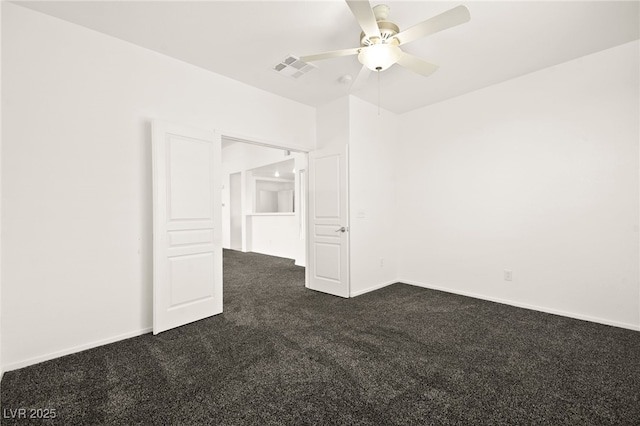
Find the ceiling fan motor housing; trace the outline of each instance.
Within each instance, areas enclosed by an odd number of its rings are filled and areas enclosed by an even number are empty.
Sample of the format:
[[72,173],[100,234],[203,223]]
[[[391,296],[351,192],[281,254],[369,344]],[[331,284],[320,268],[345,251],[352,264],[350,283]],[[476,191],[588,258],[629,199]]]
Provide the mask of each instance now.
[[363,32],[361,33],[360,38],[360,46],[363,47],[370,46],[376,44],[386,44],[390,42],[394,39],[395,35],[399,33],[399,27],[394,23],[390,21],[377,21],[378,26],[380,30],[381,35],[381,39],[379,41],[375,36],[371,39]]

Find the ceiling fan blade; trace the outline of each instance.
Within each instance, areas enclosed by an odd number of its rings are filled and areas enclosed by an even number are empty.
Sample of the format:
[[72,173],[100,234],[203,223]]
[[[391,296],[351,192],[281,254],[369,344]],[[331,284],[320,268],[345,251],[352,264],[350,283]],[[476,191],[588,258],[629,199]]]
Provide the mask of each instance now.
[[399,40],[400,44],[408,43],[422,37],[468,22],[470,19],[470,15],[468,9],[464,6],[461,5],[440,14],[398,33],[395,37]]
[[370,69],[363,65],[355,80],[354,81],[351,86],[351,91],[356,91],[361,89],[366,83],[371,73]]
[[434,72],[439,68],[437,65],[427,62],[416,56],[409,54],[403,52],[403,53],[398,60],[397,63],[402,66],[423,76],[428,76]]
[[345,0],[363,31],[367,37],[381,37],[380,31],[374,14],[370,4],[368,0]]
[[318,54],[313,55],[309,55],[300,57],[303,62],[311,62],[319,60],[327,59],[358,54],[361,48],[353,48],[351,49],[346,49],[326,52]]

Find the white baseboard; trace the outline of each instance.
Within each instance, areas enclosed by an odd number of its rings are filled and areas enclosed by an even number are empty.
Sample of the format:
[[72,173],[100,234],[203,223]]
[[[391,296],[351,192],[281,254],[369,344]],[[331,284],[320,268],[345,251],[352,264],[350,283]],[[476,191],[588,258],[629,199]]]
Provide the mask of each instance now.
[[354,297],[359,296],[366,293],[380,289],[395,283],[400,282],[397,280],[393,280],[388,282],[376,285],[365,289],[350,293],[350,297]]
[[[479,299],[552,314],[573,318],[636,331],[640,331],[640,325],[625,323],[579,314],[502,299],[482,295],[419,282],[411,280],[399,279],[383,283],[361,290],[351,293],[349,297],[356,297],[385,287],[397,283],[402,283],[415,286]],[[151,327],[139,330],[104,339],[62,350],[16,362],[0,367],[0,380],[5,372],[22,368],[42,362],[122,340],[146,334],[152,331]]]
[[22,368],[42,362],[90,349],[100,346],[138,336],[152,332],[152,327],[147,328],[96,341],[85,344],[35,357],[5,365],[1,368],[3,372]]
[[427,284],[415,281],[399,279],[398,282],[424,288],[446,292],[474,298],[513,306],[552,314],[581,320],[638,331],[640,331],[640,325],[620,322],[596,317],[568,312],[560,310],[522,303],[499,298],[490,297],[474,293],[462,291],[434,285]]

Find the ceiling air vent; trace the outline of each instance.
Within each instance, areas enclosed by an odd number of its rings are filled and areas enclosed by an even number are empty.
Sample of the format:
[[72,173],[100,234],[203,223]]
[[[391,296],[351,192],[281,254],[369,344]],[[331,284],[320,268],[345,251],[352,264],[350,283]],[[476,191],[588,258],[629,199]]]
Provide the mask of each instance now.
[[310,71],[318,67],[317,66],[301,61],[299,58],[292,55],[290,55],[284,59],[273,67],[273,70],[282,75],[291,78],[296,79],[300,77]]

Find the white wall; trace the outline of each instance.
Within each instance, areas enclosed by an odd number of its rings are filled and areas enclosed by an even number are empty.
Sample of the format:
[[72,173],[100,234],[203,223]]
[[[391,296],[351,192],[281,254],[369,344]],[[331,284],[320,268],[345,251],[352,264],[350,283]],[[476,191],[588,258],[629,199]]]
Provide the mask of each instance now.
[[398,276],[397,263],[398,236],[397,229],[396,164],[394,160],[400,143],[398,132],[398,116],[381,108],[379,116],[377,107],[352,96],[349,100],[349,158],[350,218],[351,286],[350,290],[352,297],[395,282]]
[[336,100],[319,107],[316,110],[316,124],[317,128],[316,141],[316,147],[319,149],[343,146],[349,144],[349,95]]
[[377,107],[352,96],[346,96],[317,109],[317,145],[319,149],[348,145],[349,189],[349,207],[350,281],[350,296],[356,296],[396,282],[398,275],[397,262],[396,193],[395,159],[398,143],[398,116],[382,109],[379,116]]
[[184,124],[311,148],[315,142],[315,113],[313,109],[99,33],[11,4],[3,3],[3,66],[2,239],[2,362],[7,370],[150,330],[152,316],[150,119],[157,118]]
[[297,259],[298,241],[299,237],[297,216],[293,214],[276,213],[274,214],[265,214],[247,215],[246,220],[250,236],[249,245],[249,251],[259,253],[291,259]]
[[[402,135],[398,172],[400,243],[400,280],[451,291],[630,328],[640,329],[639,246],[639,157],[638,40],[409,113],[401,117]],[[513,270],[513,282],[503,281],[504,269]]]

